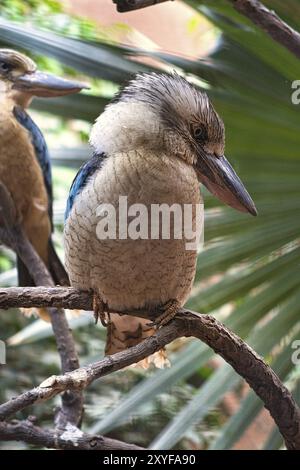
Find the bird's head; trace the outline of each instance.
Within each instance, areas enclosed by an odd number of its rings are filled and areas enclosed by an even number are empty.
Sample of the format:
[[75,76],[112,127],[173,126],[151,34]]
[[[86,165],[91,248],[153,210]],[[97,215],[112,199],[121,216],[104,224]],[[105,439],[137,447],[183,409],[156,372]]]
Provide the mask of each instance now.
[[82,88],[87,88],[85,84],[57,77],[37,70],[36,64],[27,56],[16,51],[8,49],[0,49],[0,93],[9,95],[16,103],[26,107],[34,96],[43,97],[55,97],[79,92]]
[[170,75],[164,74],[148,73],[150,74],[139,74],[126,86],[121,91],[98,119],[92,130],[90,141],[97,151],[111,153],[143,147],[162,150],[168,155],[182,159],[188,164],[193,166],[199,181],[205,185],[209,191],[226,204],[241,211],[257,215],[255,205],[243,184],[224,155],[225,139],[225,131],[223,122],[216,112],[206,93],[202,92],[177,74]]

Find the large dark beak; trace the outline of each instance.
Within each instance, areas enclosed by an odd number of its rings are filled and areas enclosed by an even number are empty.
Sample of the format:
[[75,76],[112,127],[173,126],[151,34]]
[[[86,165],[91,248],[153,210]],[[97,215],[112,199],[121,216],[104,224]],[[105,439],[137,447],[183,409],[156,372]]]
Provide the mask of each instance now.
[[257,211],[254,203],[242,182],[224,155],[219,157],[201,152],[196,163],[196,170],[199,181],[203,183],[211,193],[223,202],[234,208],[243,212],[248,212],[256,217]]
[[78,92],[85,88],[88,88],[88,86],[82,83],[61,78],[45,73],[38,71],[34,71],[36,72],[25,74],[17,78],[14,84],[13,88],[24,92],[29,94],[33,96],[44,97],[52,97],[61,96]]

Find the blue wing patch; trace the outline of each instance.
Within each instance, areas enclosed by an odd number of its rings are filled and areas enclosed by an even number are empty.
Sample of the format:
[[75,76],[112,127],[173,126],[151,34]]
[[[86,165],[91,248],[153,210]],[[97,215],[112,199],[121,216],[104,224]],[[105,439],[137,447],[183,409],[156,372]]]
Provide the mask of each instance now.
[[65,214],[65,221],[66,221],[73,206],[76,196],[81,193],[81,192],[86,185],[90,177],[99,169],[100,169],[106,157],[105,153],[96,154],[96,152],[92,157],[92,158],[82,165],[74,179],[71,186],[67,203]]
[[45,185],[48,196],[48,210],[50,221],[53,226],[53,212],[52,206],[53,202],[52,183],[51,165],[49,151],[46,142],[42,133],[38,126],[35,123],[23,108],[16,106],[14,109],[14,113],[15,117],[22,126],[27,129],[30,134],[32,144],[34,148],[36,157],[38,161],[42,171]]

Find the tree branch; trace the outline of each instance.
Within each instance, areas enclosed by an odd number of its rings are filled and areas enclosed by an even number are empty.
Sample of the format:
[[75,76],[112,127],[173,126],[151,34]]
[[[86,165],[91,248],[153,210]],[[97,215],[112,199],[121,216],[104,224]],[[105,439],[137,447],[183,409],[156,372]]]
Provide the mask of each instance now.
[[[292,52],[296,57],[300,58],[300,34],[280,18],[275,12],[270,10],[266,7],[258,0],[228,0],[233,4],[234,8],[248,18],[271,36],[276,41]],[[147,7],[168,1],[169,0],[112,0],[117,6],[117,12],[127,12]]]
[[0,288],[0,309],[17,308],[24,307],[28,308],[33,307],[43,308],[51,306],[57,308],[89,310],[93,310],[92,301],[92,294],[88,291],[81,291],[72,287],[45,287],[40,286],[36,287],[20,287]]
[[117,4],[117,11],[121,13],[135,10],[140,9],[168,1],[171,1],[169,0],[113,0],[113,3]]
[[84,433],[74,426],[68,425],[65,430],[57,430],[43,429],[34,425],[30,420],[11,423],[0,423],[0,440],[5,441],[22,441],[31,444],[53,449],[68,450],[127,450],[142,450],[142,448],[132,444],[128,444],[121,441],[97,435],[92,435]]
[[[182,308],[170,323],[158,330],[154,336],[148,338],[141,343],[125,351],[120,352],[89,365],[60,376],[53,376],[47,379],[39,386],[11,400],[0,406],[0,420],[6,419],[13,414],[37,402],[47,400],[66,390],[82,390],[95,380],[107,374],[121,369],[139,361],[159,350],[175,339],[184,336],[193,336],[204,342],[220,355],[243,377],[262,400],[274,419],[286,443],[287,449],[300,449],[300,411],[291,394],[274,372],[247,344],[213,317],[209,315],[200,315]],[[61,289],[63,295],[59,296],[56,289],[55,304],[59,301],[64,305],[64,301],[68,302],[68,307],[90,309],[90,300],[87,293],[78,290],[78,301],[76,301],[76,289]],[[11,289],[0,289],[1,306],[9,307],[8,300],[4,297]],[[145,311],[136,311],[131,314],[149,318],[151,315]],[[52,288],[47,293],[48,305],[51,305]],[[41,288],[33,288],[31,290],[33,300],[35,289],[39,292]],[[41,293],[37,292],[38,306],[41,299]],[[69,302],[72,296],[73,303]],[[27,299],[29,293],[27,288]]]
[[297,57],[300,58],[300,34],[281,19],[275,12],[268,9],[258,0],[230,0],[236,10],[249,18],[254,23],[266,32],[276,41],[285,47]]
[[[45,265],[32,246],[19,222],[17,212],[12,197],[4,184],[0,182],[0,214],[5,224],[0,233],[0,239],[18,254],[28,269],[36,285],[42,285],[50,287],[55,286],[52,278]],[[79,360],[76,352],[75,345],[64,311],[55,307],[51,307],[48,311],[50,316],[52,327],[61,361],[62,373],[67,372],[79,368]],[[67,422],[77,426],[81,422],[83,411],[83,397],[81,393],[70,393],[69,391],[62,395],[62,407],[56,415],[56,423],[58,427],[64,428]]]

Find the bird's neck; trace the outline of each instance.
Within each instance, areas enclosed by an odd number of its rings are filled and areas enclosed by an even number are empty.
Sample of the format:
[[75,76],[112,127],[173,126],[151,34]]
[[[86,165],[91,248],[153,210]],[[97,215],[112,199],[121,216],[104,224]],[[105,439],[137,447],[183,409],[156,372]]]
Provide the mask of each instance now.
[[10,89],[6,86],[5,82],[0,81],[0,120],[2,121],[8,118],[8,116],[12,116],[14,107],[16,106],[20,106],[24,109],[28,107],[31,101],[32,97],[31,95]]
[[108,106],[104,112],[100,115],[92,129],[90,140],[91,144],[99,154],[103,152],[109,155],[130,151],[142,147],[147,147],[151,146],[161,150],[163,144],[162,133],[160,127],[159,121],[156,116],[146,104],[134,102],[119,102]]
[[[15,134],[17,127],[18,129],[22,128],[15,117],[14,110],[18,104],[15,100],[10,93],[5,93],[1,92],[1,87],[0,89],[0,136],[2,144],[4,140]],[[24,108],[21,106],[22,110]]]
[[1,80],[0,81],[0,112],[2,112],[2,107],[5,107],[5,109],[9,108],[13,109],[13,92],[14,92],[8,82]]
[[10,125],[11,121],[14,119],[13,114],[14,102],[8,97],[6,93],[1,92],[1,88],[0,91],[0,133],[4,132],[6,127]]

